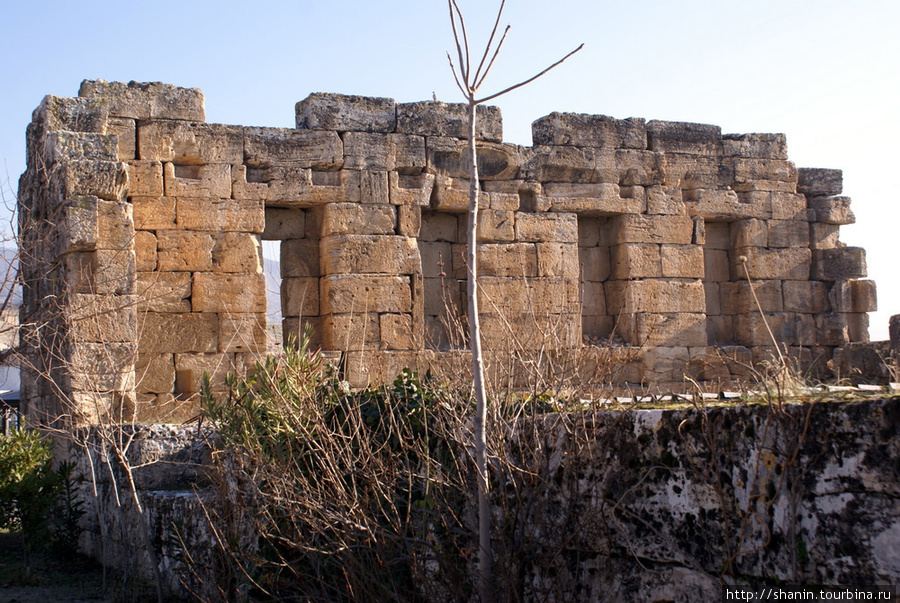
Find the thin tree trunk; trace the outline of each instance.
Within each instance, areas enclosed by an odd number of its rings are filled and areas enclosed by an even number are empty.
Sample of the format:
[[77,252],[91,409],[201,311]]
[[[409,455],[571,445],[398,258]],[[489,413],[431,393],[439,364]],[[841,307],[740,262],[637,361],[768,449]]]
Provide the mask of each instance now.
[[478,563],[480,596],[483,603],[491,601],[491,568],[492,564],[491,543],[491,522],[488,492],[489,488],[485,437],[487,413],[487,405],[478,308],[478,293],[477,236],[479,189],[475,134],[476,130],[476,104],[471,96],[468,105],[468,140],[470,159],[469,169],[470,185],[467,239],[467,263],[468,271],[467,288],[470,343],[472,354],[473,383],[476,400],[476,412],[474,420],[474,431],[478,491],[479,543],[479,554]]

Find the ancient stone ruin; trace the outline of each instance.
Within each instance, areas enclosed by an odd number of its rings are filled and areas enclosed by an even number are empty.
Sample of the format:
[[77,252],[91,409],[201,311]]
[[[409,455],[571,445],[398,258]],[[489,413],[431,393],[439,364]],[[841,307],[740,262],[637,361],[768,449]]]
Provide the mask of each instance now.
[[[227,371],[242,371],[267,350],[265,278],[262,269],[261,240],[281,241],[281,308],[286,336],[312,324],[315,344],[331,352],[353,387],[389,380],[403,367],[465,376],[464,229],[468,187],[464,106],[438,102],[396,103],[391,99],[315,93],[296,105],[296,129],[207,124],[201,91],[167,85],[84,81],[77,98],[45,97],[28,129],[28,169],[21,179],[19,199],[24,299],[21,316],[28,363],[23,372],[23,398],[31,413],[88,421],[112,411],[162,419],[199,391],[204,372],[220,390]],[[825,365],[848,342],[867,340],[867,312],[875,309],[875,284],[866,277],[864,249],[842,245],[838,228],[854,221],[838,170],[794,168],[781,134],[722,134],[718,126],[555,113],[534,121],[532,148],[502,142],[500,111],[481,106],[478,123],[482,205],[479,237],[484,337],[493,371],[509,370],[522,382],[555,366],[567,366],[599,381],[683,388],[684,378],[725,383],[747,377],[749,368],[775,354],[775,341],[806,367]]]

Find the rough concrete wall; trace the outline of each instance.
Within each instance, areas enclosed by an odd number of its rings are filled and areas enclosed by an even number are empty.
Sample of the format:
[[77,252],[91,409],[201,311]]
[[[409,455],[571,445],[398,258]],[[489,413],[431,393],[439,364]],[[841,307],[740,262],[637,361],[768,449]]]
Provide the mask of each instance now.
[[[296,105],[297,129],[205,124],[201,92],[166,85],[85,81],[78,99],[46,99],[29,132],[29,168],[22,181],[23,242],[50,245],[23,262],[28,300],[25,313],[32,324],[60,322],[47,343],[47,329],[37,329],[34,358],[42,371],[86,357],[87,343],[120,343],[116,365],[135,367],[135,374],[101,389],[130,395],[127,406],[146,419],[184,416],[178,402],[194,398],[204,372],[218,389],[228,370],[241,370],[265,349],[265,283],[261,268],[260,240],[281,240],[283,330],[289,335],[312,323],[318,345],[341,354],[345,377],[355,386],[388,381],[403,367],[464,375],[465,321],[461,284],[466,277],[464,219],[468,201],[464,106],[435,102],[397,104],[391,99],[315,93]],[[778,134],[722,134],[718,126],[554,113],[533,123],[533,148],[503,143],[499,109],[480,107],[478,147],[483,194],[479,237],[484,343],[495,373],[511,368],[523,382],[544,371],[549,357],[576,367],[609,365],[610,354],[629,361],[604,381],[657,384],[659,388],[681,387],[684,377],[723,382],[746,377],[747,367],[775,353],[768,329],[807,366],[830,360],[837,346],[867,339],[867,312],[875,309],[875,284],[865,279],[865,251],[840,244],[839,226],[853,222],[838,170],[797,169],[787,158],[785,137]],[[80,303],[94,309],[103,301],[122,315],[86,335],[68,332]],[[77,298],[65,275],[85,272],[88,266],[111,277],[78,289],[77,295],[115,294],[117,298]],[[758,310],[746,277],[752,278],[766,321]],[[53,395],[34,385],[36,400]],[[56,385],[66,397],[78,387]]]
[[[517,570],[497,578],[498,593],[517,580],[524,600],[571,601],[718,601],[722,584],[885,585],[900,582],[900,399],[861,402],[743,406],[679,410],[645,410],[574,415],[546,415],[523,420],[522,429],[507,449],[520,454],[519,467],[495,498],[494,535],[498,564]],[[129,455],[135,464],[150,463],[136,475],[165,571],[176,571],[173,520],[193,542],[212,542],[192,495],[184,489],[197,480],[196,468],[182,463],[202,463],[206,455],[194,429],[156,428],[141,430]],[[108,556],[115,563],[134,557],[141,544],[132,510],[115,508],[110,479],[101,478],[101,498],[91,504],[89,523],[105,517],[113,542],[106,551],[133,551],[129,556]],[[88,540],[99,555],[97,524],[92,523]],[[178,581],[169,573],[167,581],[174,586]]]

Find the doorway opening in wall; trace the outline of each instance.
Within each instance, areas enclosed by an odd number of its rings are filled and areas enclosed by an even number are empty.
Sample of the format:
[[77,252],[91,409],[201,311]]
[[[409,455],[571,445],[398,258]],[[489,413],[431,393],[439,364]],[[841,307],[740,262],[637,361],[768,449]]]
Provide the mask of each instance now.
[[731,289],[735,286],[731,282],[732,247],[731,238],[731,224],[727,222],[706,222],[704,226],[705,236],[704,249],[704,276],[703,283],[706,300],[707,328],[707,338],[709,346],[727,346],[734,345],[734,311],[727,300],[731,298]]
[[614,334],[614,318],[609,315],[606,302],[605,285],[610,275],[609,217],[598,217],[578,216],[578,253],[580,269],[582,340],[585,345],[607,346]]
[[281,291],[282,285],[281,262],[282,240],[263,240],[262,245],[263,267],[266,283],[266,301],[267,305],[266,320],[267,352],[272,353],[282,348],[283,344],[283,335],[282,324],[283,320]]
[[419,239],[419,247],[422,259],[424,304],[425,338],[425,349],[437,350],[461,349],[466,347],[468,339],[468,327],[466,319],[466,296],[465,237],[466,215],[434,211],[423,211]]

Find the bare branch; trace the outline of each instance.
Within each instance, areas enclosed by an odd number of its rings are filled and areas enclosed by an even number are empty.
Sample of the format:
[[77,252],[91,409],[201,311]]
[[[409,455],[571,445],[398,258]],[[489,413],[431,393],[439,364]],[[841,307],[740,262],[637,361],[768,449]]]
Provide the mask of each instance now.
[[488,101],[500,96],[525,85],[537,79],[565,61],[583,48],[584,44],[582,44],[562,58],[539,73],[528,79],[507,88],[497,93],[482,98],[475,101],[478,104]]
[[451,71],[453,75],[457,85],[466,98],[470,98],[471,94],[463,85],[460,80],[456,69],[449,52],[448,51],[447,56],[450,65]]
[[[476,88],[482,68],[488,55],[498,28],[501,17],[505,4],[505,0],[501,0],[501,2],[493,28],[480,62],[472,81],[476,83]],[[494,54],[495,59],[499,50],[502,45],[503,40],[502,38],[497,50]],[[504,32],[503,39],[509,30],[508,24]],[[483,81],[484,77],[480,79]],[[491,62],[493,64],[493,58]],[[487,72],[485,72],[486,77]]]
[[[507,26],[496,49],[492,58],[480,80],[476,81],[476,90],[482,84],[488,75],[502,47],[508,33],[510,29],[510,26]],[[477,79],[477,73],[475,78]]]
[[[460,71],[463,79],[468,86],[469,81],[469,72],[468,68],[469,62],[469,48],[464,21],[462,14],[455,0],[448,0],[448,4],[450,8],[451,23],[455,42],[460,62]],[[462,31],[464,44],[461,44],[456,24],[457,17],[460,22],[460,27]],[[463,54],[463,46],[465,49],[465,58]],[[456,15],[453,14],[455,9]]]

